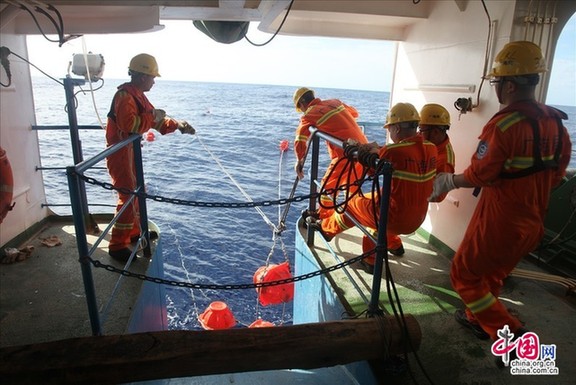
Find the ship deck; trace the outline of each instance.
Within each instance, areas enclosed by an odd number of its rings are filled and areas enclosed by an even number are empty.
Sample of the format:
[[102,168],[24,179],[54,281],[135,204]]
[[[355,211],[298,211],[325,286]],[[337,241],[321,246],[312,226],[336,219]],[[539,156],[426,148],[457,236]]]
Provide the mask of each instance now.
[[[0,264],[0,347],[39,343],[92,335],[83,280],[78,255],[74,226],[70,218],[55,217],[48,220],[33,233],[11,246],[19,249],[30,245],[34,248],[30,257],[22,261],[9,264]],[[134,279],[124,279],[103,325],[103,334],[125,334],[134,305],[142,288],[142,281]],[[100,309],[105,305],[116,284],[119,275],[101,268],[91,267],[98,303]],[[91,258],[121,269],[125,265],[108,256],[107,251],[108,242],[104,239]],[[149,265],[149,258],[138,257],[129,270],[144,275]],[[42,239],[54,236],[61,240],[61,245],[49,247],[42,244]],[[97,236],[87,235],[90,247],[97,240]],[[99,225],[102,229],[108,223]]]
[[[414,315],[422,331],[421,345],[415,354],[409,352],[408,357],[410,371],[400,375],[381,373],[379,383],[386,384],[489,384],[573,384],[576,377],[576,366],[573,361],[576,356],[576,339],[572,331],[576,317],[576,292],[560,284],[520,277],[520,272],[533,272],[549,274],[528,260],[522,261],[512,275],[506,279],[500,298],[512,312],[516,314],[529,330],[537,334],[541,344],[556,345],[556,366],[559,370],[559,375],[511,375],[510,368],[498,369],[491,351],[491,340],[479,340],[468,330],[457,323],[453,315],[455,310],[464,306],[451,286],[449,276],[450,258],[432,246],[425,238],[426,234],[417,233],[402,237],[406,253],[403,257],[389,256],[389,267],[397,291],[403,313]],[[373,276],[366,273],[359,263],[355,263],[344,269],[339,269],[329,273],[329,281],[349,317],[359,316],[368,309]],[[314,250],[321,268],[332,266],[362,254],[362,233],[356,227],[335,237],[328,245],[321,236],[316,236]],[[388,297],[386,280],[382,279],[378,306],[387,314],[393,314]],[[306,232],[301,228],[303,238]]]
[[[422,233],[402,237],[407,254],[402,257],[389,256],[389,264],[403,312],[415,317],[422,331],[421,345],[415,353],[408,353],[410,371],[396,375],[377,370],[377,384],[460,384],[464,385],[535,384],[572,384],[576,374],[576,339],[572,332],[576,311],[576,297],[560,284],[513,276],[507,278],[501,298],[540,339],[540,343],[557,346],[555,364],[560,374],[552,376],[511,375],[509,369],[497,369],[490,348],[491,342],[478,340],[468,331],[455,322],[452,313],[463,305],[450,286],[449,276],[450,258],[432,246]],[[30,259],[9,265],[0,265],[0,347],[38,343],[91,335],[73,225],[69,222],[51,221],[23,241],[20,246],[35,246]],[[294,383],[319,384],[360,384],[350,376],[351,372],[343,366],[306,370],[294,369],[226,374],[173,379],[154,383],[171,384],[258,384],[263,383],[290,384]],[[334,294],[346,317],[364,316],[368,305],[373,276],[365,272],[358,263],[330,272],[323,280]],[[337,236],[329,243],[330,247],[318,236],[313,251],[319,268],[329,267],[361,254],[361,232],[355,228]],[[124,334],[142,281],[130,279],[123,283],[123,294],[117,300],[106,321],[105,334]],[[103,269],[92,269],[97,281],[104,286],[96,288],[99,298],[107,298],[118,276]],[[380,307],[387,314],[392,314],[387,292],[387,284],[384,278],[381,282]],[[123,265],[107,257],[107,242],[102,242],[95,258],[119,268]],[[55,234],[62,241],[62,245],[49,248],[41,245],[41,239]],[[139,258],[132,268],[134,272],[145,273],[148,264],[146,258]],[[523,271],[546,273],[528,260],[518,266]],[[314,304],[300,304],[308,312],[314,311]],[[93,243],[97,237],[89,236],[89,244]],[[302,227],[299,236],[306,238]],[[308,280],[297,283],[306,285]]]

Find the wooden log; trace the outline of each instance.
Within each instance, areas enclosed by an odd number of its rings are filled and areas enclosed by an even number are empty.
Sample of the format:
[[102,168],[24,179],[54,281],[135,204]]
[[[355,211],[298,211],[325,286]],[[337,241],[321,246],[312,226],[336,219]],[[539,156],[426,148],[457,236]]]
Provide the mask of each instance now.
[[[401,329],[393,317],[386,316],[371,318],[276,327],[235,329],[206,331],[167,331],[120,335],[76,338],[44,343],[0,348],[0,377],[4,384],[54,384],[87,383],[110,384],[157,379],[277,369],[308,369],[326,367],[358,361],[384,359],[391,355],[403,353],[408,345]],[[415,318],[406,314],[406,326],[410,337],[412,350],[418,350],[421,338],[421,330]]]

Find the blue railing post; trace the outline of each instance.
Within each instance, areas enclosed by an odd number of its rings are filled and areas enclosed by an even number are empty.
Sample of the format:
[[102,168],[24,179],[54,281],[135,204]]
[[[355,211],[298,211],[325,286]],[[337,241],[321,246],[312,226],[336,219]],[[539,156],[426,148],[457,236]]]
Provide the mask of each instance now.
[[76,166],[70,166],[66,169],[74,222],[79,259],[82,273],[89,316],[93,335],[96,336],[102,335],[100,320],[95,291],[94,283],[90,263],[88,259],[89,255],[89,251],[86,234],[85,219],[83,209],[83,200],[81,180],[76,173]]
[[[319,156],[320,140],[318,136],[313,131],[312,135],[313,135],[311,146],[312,144],[312,155],[310,173],[310,194],[315,194],[318,190],[316,182],[318,176]],[[311,248],[314,244],[314,231],[311,226],[308,226],[307,233],[307,243]],[[308,210],[313,213],[316,209],[316,197],[313,196],[310,198]]]
[[[383,178],[381,191],[380,210],[378,228],[378,232],[375,263],[373,276],[371,296],[368,308],[368,315],[371,316],[384,314],[379,307],[379,298],[384,259],[387,258],[387,224],[391,185],[392,179],[392,168],[390,163],[386,162],[382,168],[383,172],[382,173]],[[379,175],[374,176],[379,178]]]
[[[75,166],[83,161],[82,146],[78,131],[78,126],[76,110],[76,99],[74,93],[74,87],[78,85],[85,85],[85,79],[74,79],[66,76],[63,80],[65,90],[67,111],[73,158]],[[79,180],[79,189],[78,193],[81,199],[81,206],[83,215],[86,226],[89,222],[90,218],[87,198],[84,180]]]
[[[137,199],[139,206],[140,222],[141,234],[143,234],[146,240],[144,250],[144,254],[147,258],[151,256],[150,238],[149,236],[148,225],[147,211],[146,198],[142,194],[138,194]],[[140,140],[136,140],[132,143],[136,173],[137,190],[141,193],[145,193],[145,188],[143,167],[141,145],[140,143],[142,139],[140,136]]]

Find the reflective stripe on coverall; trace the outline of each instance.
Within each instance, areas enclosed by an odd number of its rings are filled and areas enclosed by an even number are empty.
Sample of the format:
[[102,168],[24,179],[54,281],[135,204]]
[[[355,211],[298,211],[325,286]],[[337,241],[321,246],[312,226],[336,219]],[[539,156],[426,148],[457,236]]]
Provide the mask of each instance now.
[[[355,108],[347,105],[337,99],[323,100],[316,98],[311,102],[301,118],[300,123],[296,130],[294,146],[294,151],[298,161],[304,157],[308,140],[310,136],[310,127],[314,127],[341,140],[352,139],[362,144],[367,143],[367,139],[355,120],[359,115]],[[344,151],[339,147],[327,142],[328,151],[331,161],[322,180],[322,185],[326,189],[335,189],[345,184],[355,182],[362,174],[363,167],[356,162],[354,171],[343,173],[344,160],[337,165],[339,159],[344,157]],[[321,219],[331,215],[333,210],[324,208],[320,205],[318,212]],[[329,196],[321,195],[320,200],[321,204],[330,207],[334,204]],[[352,186],[348,189],[351,194],[358,190],[358,186]],[[329,179],[326,178],[336,166]],[[337,186],[338,178],[341,183]]]
[[[162,134],[170,133],[176,130],[178,126],[178,122],[172,119],[166,118],[155,126],[153,112],[154,108],[142,91],[128,83],[119,86],[110,110],[113,117],[108,117],[106,129],[106,143],[108,147],[125,139],[133,133],[143,134],[151,128],[155,128]],[[136,176],[132,144],[129,144],[108,157],[106,161],[107,167],[112,180],[112,184],[117,188],[122,188],[132,190],[136,189]],[[109,250],[119,250],[130,246],[130,238],[140,234],[140,220],[138,203],[136,199],[120,216],[112,229],[109,246]],[[125,194],[118,191],[117,213],[130,198],[130,194]]]
[[[387,233],[388,249],[399,248],[402,244],[398,234],[408,234],[414,232],[422,223],[427,215],[428,203],[428,198],[432,192],[434,178],[436,174],[437,152],[436,146],[432,143],[424,140],[418,135],[406,139],[394,144],[388,144],[380,149],[379,158],[391,162],[393,170],[387,225]],[[348,202],[347,211],[352,215],[365,227],[376,229],[378,224],[374,221],[379,217],[380,201],[373,205],[371,193],[363,196],[355,196]],[[334,212],[331,216],[321,221],[322,228],[327,235],[333,236],[354,226],[353,222],[343,214]],[[373,262],[367,259],[368,264]],[[378,210],[375,214],[374,209]]]
[[[510,314],[498,298],[504,280],[522,258],[537,247],[544,234],[543,224],[552,187],[558,184],[564,175],[571,156],[571,145],[566,128],[562,126],[560,132],[557,122],[558,118],[566,119],[566,115],[562,112],[539,103],[526,101],[512,104],[494,116],[483,129],[477,151],[472,157],[470,166],[463,172],[466,180],[476,186],[482,186],[482,193],[461,244],[451,264],[451,276],[452,286],[458,293],[467,307],[466,312],[469,320],[478,322],[494,341],[497,337],[497,331],[506,324],[514,334],[522,325],[519,320]],[[531,118],[539,123],[541,141],[540,146],[543,160],[554,155],[562,131],[561,155],[557,169],[548,169],[517,179],[501,179],[501,172],[517,172],[522,166],[529,167],[533,156],[533,133],[530,122]]]

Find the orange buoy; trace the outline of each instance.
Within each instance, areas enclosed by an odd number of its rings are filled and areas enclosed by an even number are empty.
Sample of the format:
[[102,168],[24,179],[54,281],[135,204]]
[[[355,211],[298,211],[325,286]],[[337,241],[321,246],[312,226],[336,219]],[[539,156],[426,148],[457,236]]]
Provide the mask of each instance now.
[[250,324],[249,327],[250,328],[273,327],[275,326],[275,324],[261,319],[257,319],[257,320]]
[[280,150],[283,152],[287,151],[289,147],[289,143],[288,140],[282,140],[280,143]]
[[228,307],[227,304],[221,301],[213,301],[207,308],[198,318],[201,325],[204,329],[208,330],[227,329],[231,328],[236,325],[236,321],[231,311]]
[[155,140],[155,135],[152,131],[148,131],[146,135],[146,141],[151,142]]
[[2,223],[8,212],[12,210],[14,204],[12,204],[13,192],[13,175],[10,163],[7,157],[5,150],[0,146],[0,223]]
[[[256,289],[260,303],[264,306],[271,304],[278,304],[291,301],[294,295],[294,282],[289,283],[258,288]],[[263,283],[293,278],[287,261],[278,265],[272,264],[260,267],[254,275],[253,279],[254,283]]]

